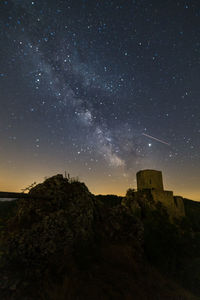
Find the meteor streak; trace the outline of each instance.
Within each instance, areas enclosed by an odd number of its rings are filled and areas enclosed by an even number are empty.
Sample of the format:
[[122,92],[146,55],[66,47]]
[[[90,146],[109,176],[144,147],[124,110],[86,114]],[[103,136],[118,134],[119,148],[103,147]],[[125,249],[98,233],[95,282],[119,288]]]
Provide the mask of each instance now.
[[141,134],[143,135],[157,141],[166,145],[170,146],[170,144],[162,140],[147,134],[143,133]]

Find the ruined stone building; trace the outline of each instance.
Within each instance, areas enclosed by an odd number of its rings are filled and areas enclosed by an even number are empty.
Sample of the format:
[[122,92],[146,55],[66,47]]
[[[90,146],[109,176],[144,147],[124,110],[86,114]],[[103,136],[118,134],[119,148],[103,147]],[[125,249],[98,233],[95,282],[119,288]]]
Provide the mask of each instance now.
[[183,200],[183,198],[178,196],[174,196],[172,191],[165,191],[163,185],[162,173],[161,171],[153,170],[142,170],[137,173],[137,188],[140,193],[147,191],[150,193],[154,201],[156,202],[160,201],[167,209],[167,210],[171,216],[176,217],[180,217],[185,216],[185,210]]

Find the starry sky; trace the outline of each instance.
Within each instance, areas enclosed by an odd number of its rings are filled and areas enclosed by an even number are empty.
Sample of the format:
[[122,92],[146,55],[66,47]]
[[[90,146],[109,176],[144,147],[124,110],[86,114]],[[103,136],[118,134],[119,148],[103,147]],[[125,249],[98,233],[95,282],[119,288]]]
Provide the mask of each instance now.
[[91,192],[95,193],[124,195],[129,187],[136,187],[135,175],[137,171],[148,168],[162,170],[166,189],[173,190],[177,194],[196,200],[200,200],[200,37],[200,1],[186,1],[134,0],[130,1],[80,0],[8,0],[0,2],[1,49],[0,68],[0,190],[19,191],[34,182],[41,182],[44,177],[66,172],[78,177],[87,184]]

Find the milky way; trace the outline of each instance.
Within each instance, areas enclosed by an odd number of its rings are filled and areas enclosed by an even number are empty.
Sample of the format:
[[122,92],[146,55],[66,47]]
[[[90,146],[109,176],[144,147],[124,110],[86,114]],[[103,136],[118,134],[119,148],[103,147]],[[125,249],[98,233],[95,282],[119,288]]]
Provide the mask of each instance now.
[[[179,193],[187,193],[198,199],[200,192],[197,186],[197,180],[200,176],[199,166],[200,134],[199,82],[200,68],[199,54],[200,50],[200,4],[195,1],[168,1],[164,3],[156,1],[29,1],[1,1],[1,105],[0,120],[1,154],[2,162],[1,173],[6,171],[6,175],[20,173],[21,180],[15,188],[21,187],[28,172],[29,178],[47,176],[55,172],[67,171],[88,181],[88,185],[96,192],[99,177],[101,188],[110,183],[111,188],[106,188],[106,192],[114,192],[114,184],[122,186],[116,192],[122,193],[130,186],[134,186],[134,173],[143,168],[151,168],[162,169],[166,176],[170,188],[176,188]],[[167,141],[167,145],[151,139],[150,136],[157,137],[162,141]],[[188,172],[195,174],[192,178],[188,176]],[[189,184],[186,192],[184,181]]]

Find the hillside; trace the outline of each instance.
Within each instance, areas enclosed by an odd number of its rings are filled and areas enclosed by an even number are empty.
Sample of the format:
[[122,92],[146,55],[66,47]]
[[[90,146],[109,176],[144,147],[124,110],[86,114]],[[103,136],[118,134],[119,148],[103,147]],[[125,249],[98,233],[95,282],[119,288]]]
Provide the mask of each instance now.
[[10,208],[4,206],[0,202],[1,219],[3,215],[4,225],[1,229],[0,248],[0,298],[6,300],[27,299],[50,299],[54,300],[71,299],[172,299],[200,299],[200,214],[198,214],[199,204],[185,199],[186,218],[171,220],[165,208],[161,203],[155,203],[149,198],[139,199],[133,190],[128,190],[125,199],[113,195],[103,196],[93,196],[83,182],[72,182],[61,175],[55,175],[30,190],[30,198],[9,203]]
[[185,208],[186,214],[191,223],[194,230],[196,231],[200,231],[200,202],[193,201],[188,199],[183,199],[184,201]]
[[16,214],[17,210],[17,200],[9,201],[7,201],[3,200],[5,201],[0,201],[0,228],[2,228],[4,227],[7,220]]

